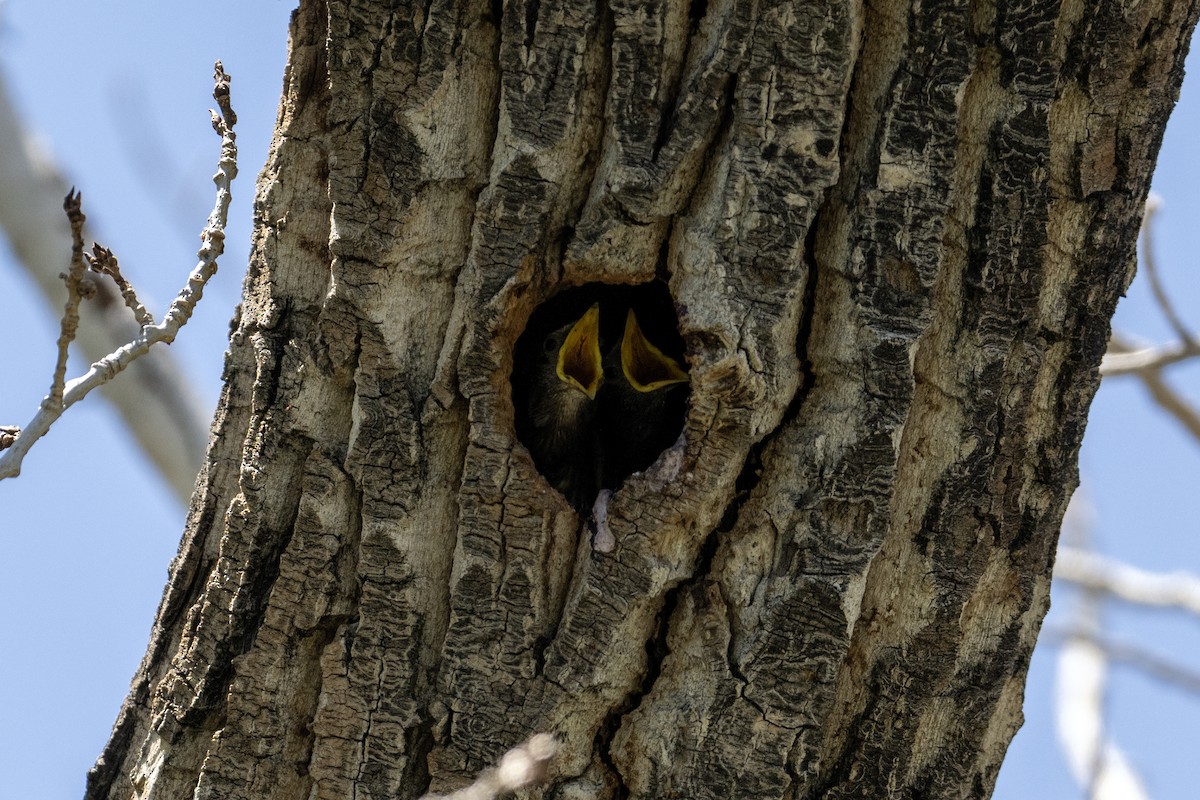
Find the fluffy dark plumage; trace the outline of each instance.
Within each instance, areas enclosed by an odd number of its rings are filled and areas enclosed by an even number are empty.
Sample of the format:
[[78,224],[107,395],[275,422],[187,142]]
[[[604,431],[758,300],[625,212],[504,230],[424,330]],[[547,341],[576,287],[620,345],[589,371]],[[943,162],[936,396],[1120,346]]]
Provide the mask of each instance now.
[[604,359],[605,381],[598,399],[601,431],[605,449],[603,486],[615,490],[629,475],[647,469],[664,450],[674,443],[682,429],[686,408],[688,377],[681,365],[648,340],[641,329],[634,311],[628,310],[621,342],[610,348]]
[[526,430],[522,437],[539,469],[550,484],[581,512],[589,508],[598,491],[603,469],[598,427],[597,394],[604,379],[600,355],[599,306],[594,305],[577,320],[553,331],[545,337],[538,351],[531,358],[531,366],[525,378],[524,396],[527,405],[523,426]]

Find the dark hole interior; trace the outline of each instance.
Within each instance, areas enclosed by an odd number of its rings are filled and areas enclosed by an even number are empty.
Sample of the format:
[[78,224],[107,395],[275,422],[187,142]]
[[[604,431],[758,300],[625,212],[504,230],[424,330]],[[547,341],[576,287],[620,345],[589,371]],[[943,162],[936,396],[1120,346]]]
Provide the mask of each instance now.
[[637,285],[589,284],[561,291],[534,310],[514,350],[512,388],[517,436],[530,452],[539,471],[578,511],[587,512],[601,489],[617,490],[629,475],[644,470],[678,439],[684,424],[690,387],[674,303],[664,282],[658,281]]

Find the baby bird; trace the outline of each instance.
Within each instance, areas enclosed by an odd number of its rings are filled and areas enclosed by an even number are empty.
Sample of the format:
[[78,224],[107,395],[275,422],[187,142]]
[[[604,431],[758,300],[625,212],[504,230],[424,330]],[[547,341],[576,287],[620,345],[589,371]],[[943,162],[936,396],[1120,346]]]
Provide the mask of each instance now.
[[582,513],[590,507],[598,492],[603,469],[598,427],[597,394],[605,378],[600,347],[599,304],[593,304],[579,319],[552,332],[542,341],[540,352],[533,354],[531,371],[527,378],[527,433],[523,437],[539,470],[551,485]]
[[675,442],[682,428],[686,407],[688,375],[675,359],[667,355],[644,336],[634,311],[627,311],[624,332],[619,347],[613,347],[604,359],[605,387],[600,399],[602,432],[605,445],[603,486],[615,490],[627,475],[644,470],[654,462],[660,453]]

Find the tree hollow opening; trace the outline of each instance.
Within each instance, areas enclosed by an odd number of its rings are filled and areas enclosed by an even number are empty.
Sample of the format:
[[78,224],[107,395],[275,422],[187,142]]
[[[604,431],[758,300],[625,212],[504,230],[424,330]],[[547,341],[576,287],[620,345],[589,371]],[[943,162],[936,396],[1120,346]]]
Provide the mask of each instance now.
[[579,512],[587,511],[601,489],[616,491],[629,475],[648,469],[663,451],[675,443],[683,430],[691,387],[675,305],[664,282],[655,281],[636,285],[591,283],[559,292],[534,310],[515,346],[511,384],[517,437],[530,453],[537,469]]

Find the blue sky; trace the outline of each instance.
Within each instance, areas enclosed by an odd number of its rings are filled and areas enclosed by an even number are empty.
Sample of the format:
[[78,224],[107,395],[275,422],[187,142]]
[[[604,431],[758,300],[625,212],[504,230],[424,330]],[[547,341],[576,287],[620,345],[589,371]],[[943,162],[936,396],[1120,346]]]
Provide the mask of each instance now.
[[[281,86],[291,0],[96,3],[73,0],[9,0],[0,7],[0,69],[21,112],[83,194],[89,219],[156,312],[173,296],[194,264],[199,231],[212,203],[211,178],[219,143],[208,124],[212,62],[219,57],[232,75],[241,157],[225,258],[196,315],[172,348],[195,380],[207,407],[215,407],[228,330],[248,254],[254,178],[264,162]],[[86,772],[99,754],[142,654],[185,514],[133,447],[106,404],[95,395],[72,409],[27,458],[21,478],[0,483],[0,643],[0,798],[57,800],[80,797]],[[1095,510],[1094,537],[1098,548],[1149,570],[1200,569],[1200,446],[1151,405],[1134,379],[1106,381],[1093,407],[1081,459],[1084,490]],[[1113,732],[1158,798],[1192,798],[1200,781],[1200,699],[1115,666],[1109,707]],[[1200,158],[1200,83],[1187,84],[1168,132],[1154,186],[1167,202],[1159,217],[1157,250],[1164,280],[1192,328],[1200,329],[1200,190]],[[58,317],[14,266],[0,242],[0,334],[8,344],[0,393],[0,424],[24,424],[47,389]],[[1057,748],[1051,714],[1054,648],[1036,653],[1026,700],[1026,725],[1012,745],[995,797],[1008,799],[1079,797]],[[1186,664],[1200,663],[1200,626],[1178,614],[1115,609],[1106,617],[1116,635]],[[1144,284],[1136,280],[1115,321],[1126,332],[1161,342],[1171,337]],[[1200,363],[1174,367],[1168,378],[1196,404],[1200,404]],[[1074,600],[1070,592],[1056,589],[1048,626],[1061,625]]]

